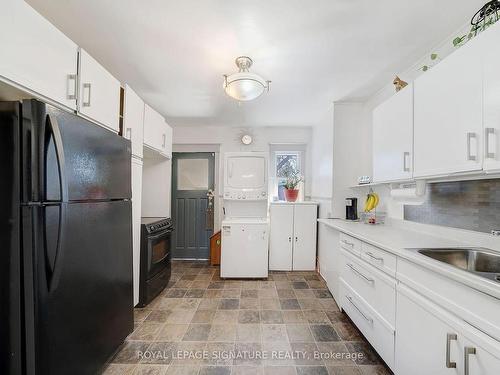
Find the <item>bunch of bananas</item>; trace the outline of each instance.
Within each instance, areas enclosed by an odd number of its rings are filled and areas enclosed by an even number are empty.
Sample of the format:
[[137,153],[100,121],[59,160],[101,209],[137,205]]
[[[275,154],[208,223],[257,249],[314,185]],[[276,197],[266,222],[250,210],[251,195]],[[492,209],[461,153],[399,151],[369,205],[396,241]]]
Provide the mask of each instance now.
[[370,212],[376,208],[378,206],[379,202],[379,198],[378,194],[374,192],[370,192],[367,196],[367,198],[365,202],[364,211],[366,212]]

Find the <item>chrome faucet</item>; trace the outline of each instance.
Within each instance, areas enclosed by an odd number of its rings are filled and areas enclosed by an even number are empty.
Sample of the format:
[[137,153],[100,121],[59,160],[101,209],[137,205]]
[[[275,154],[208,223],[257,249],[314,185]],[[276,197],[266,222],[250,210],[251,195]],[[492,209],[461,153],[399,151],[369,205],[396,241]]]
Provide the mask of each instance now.
[[491,230],[491,234],[494,236],[500,236],[500,229],[495,229],[497,230]]

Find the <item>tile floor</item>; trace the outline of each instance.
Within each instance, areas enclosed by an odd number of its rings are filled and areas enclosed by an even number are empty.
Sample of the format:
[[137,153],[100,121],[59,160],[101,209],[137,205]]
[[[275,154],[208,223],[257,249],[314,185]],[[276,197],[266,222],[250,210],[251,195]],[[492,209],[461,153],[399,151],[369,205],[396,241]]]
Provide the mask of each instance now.
[[[211,267],[205,262],[174,261],[172,265],[172,275],[170,285],[147,308],[135,310],[135,329],[105,371],[105,375],[115,374],[134,375],[268,375],[382,375],[391,374],[374,351],[344,314],[340,312],[321,277],[316,272],[272,272],[268,280],[220,280],[218,267]],[[353,361],[352,355],[359,356]]]

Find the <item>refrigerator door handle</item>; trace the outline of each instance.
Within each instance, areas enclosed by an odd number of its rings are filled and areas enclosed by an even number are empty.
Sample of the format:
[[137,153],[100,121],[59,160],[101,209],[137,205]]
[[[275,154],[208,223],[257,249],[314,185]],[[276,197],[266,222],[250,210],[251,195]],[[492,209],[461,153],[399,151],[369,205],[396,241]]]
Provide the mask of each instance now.
[[60,180],[60,184],[61,198],[62,202],[68,202],[68,189],[65,172],[65,159],[62,138],[59,126],[56,117],[51,114],[47,114],[46,122],[49,127],[54,140],[55,149],[57,158],[58,170]]
[[[59,207],[59,218],[58,235],[56,247],[54,264],[50,278],[48,278],[48,287],[49,293],[54,292],[57,288],[60,279],[63,259],[64,252],[63,249],[64,236],[65,232],[66,215],[67,203],[62,203]],[[47,255],[47,248],[46,253]]]

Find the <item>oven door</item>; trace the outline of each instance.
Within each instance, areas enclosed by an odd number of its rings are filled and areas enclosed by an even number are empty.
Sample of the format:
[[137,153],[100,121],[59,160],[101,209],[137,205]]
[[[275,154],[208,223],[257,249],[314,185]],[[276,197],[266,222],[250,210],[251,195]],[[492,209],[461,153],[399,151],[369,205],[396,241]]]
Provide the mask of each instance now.
[[170,266],[171,234],[173,230],[169,229],[159,233],[148,236],[148,264],[147,262],[148,268],[147,279],[151,278],[161,271]]

